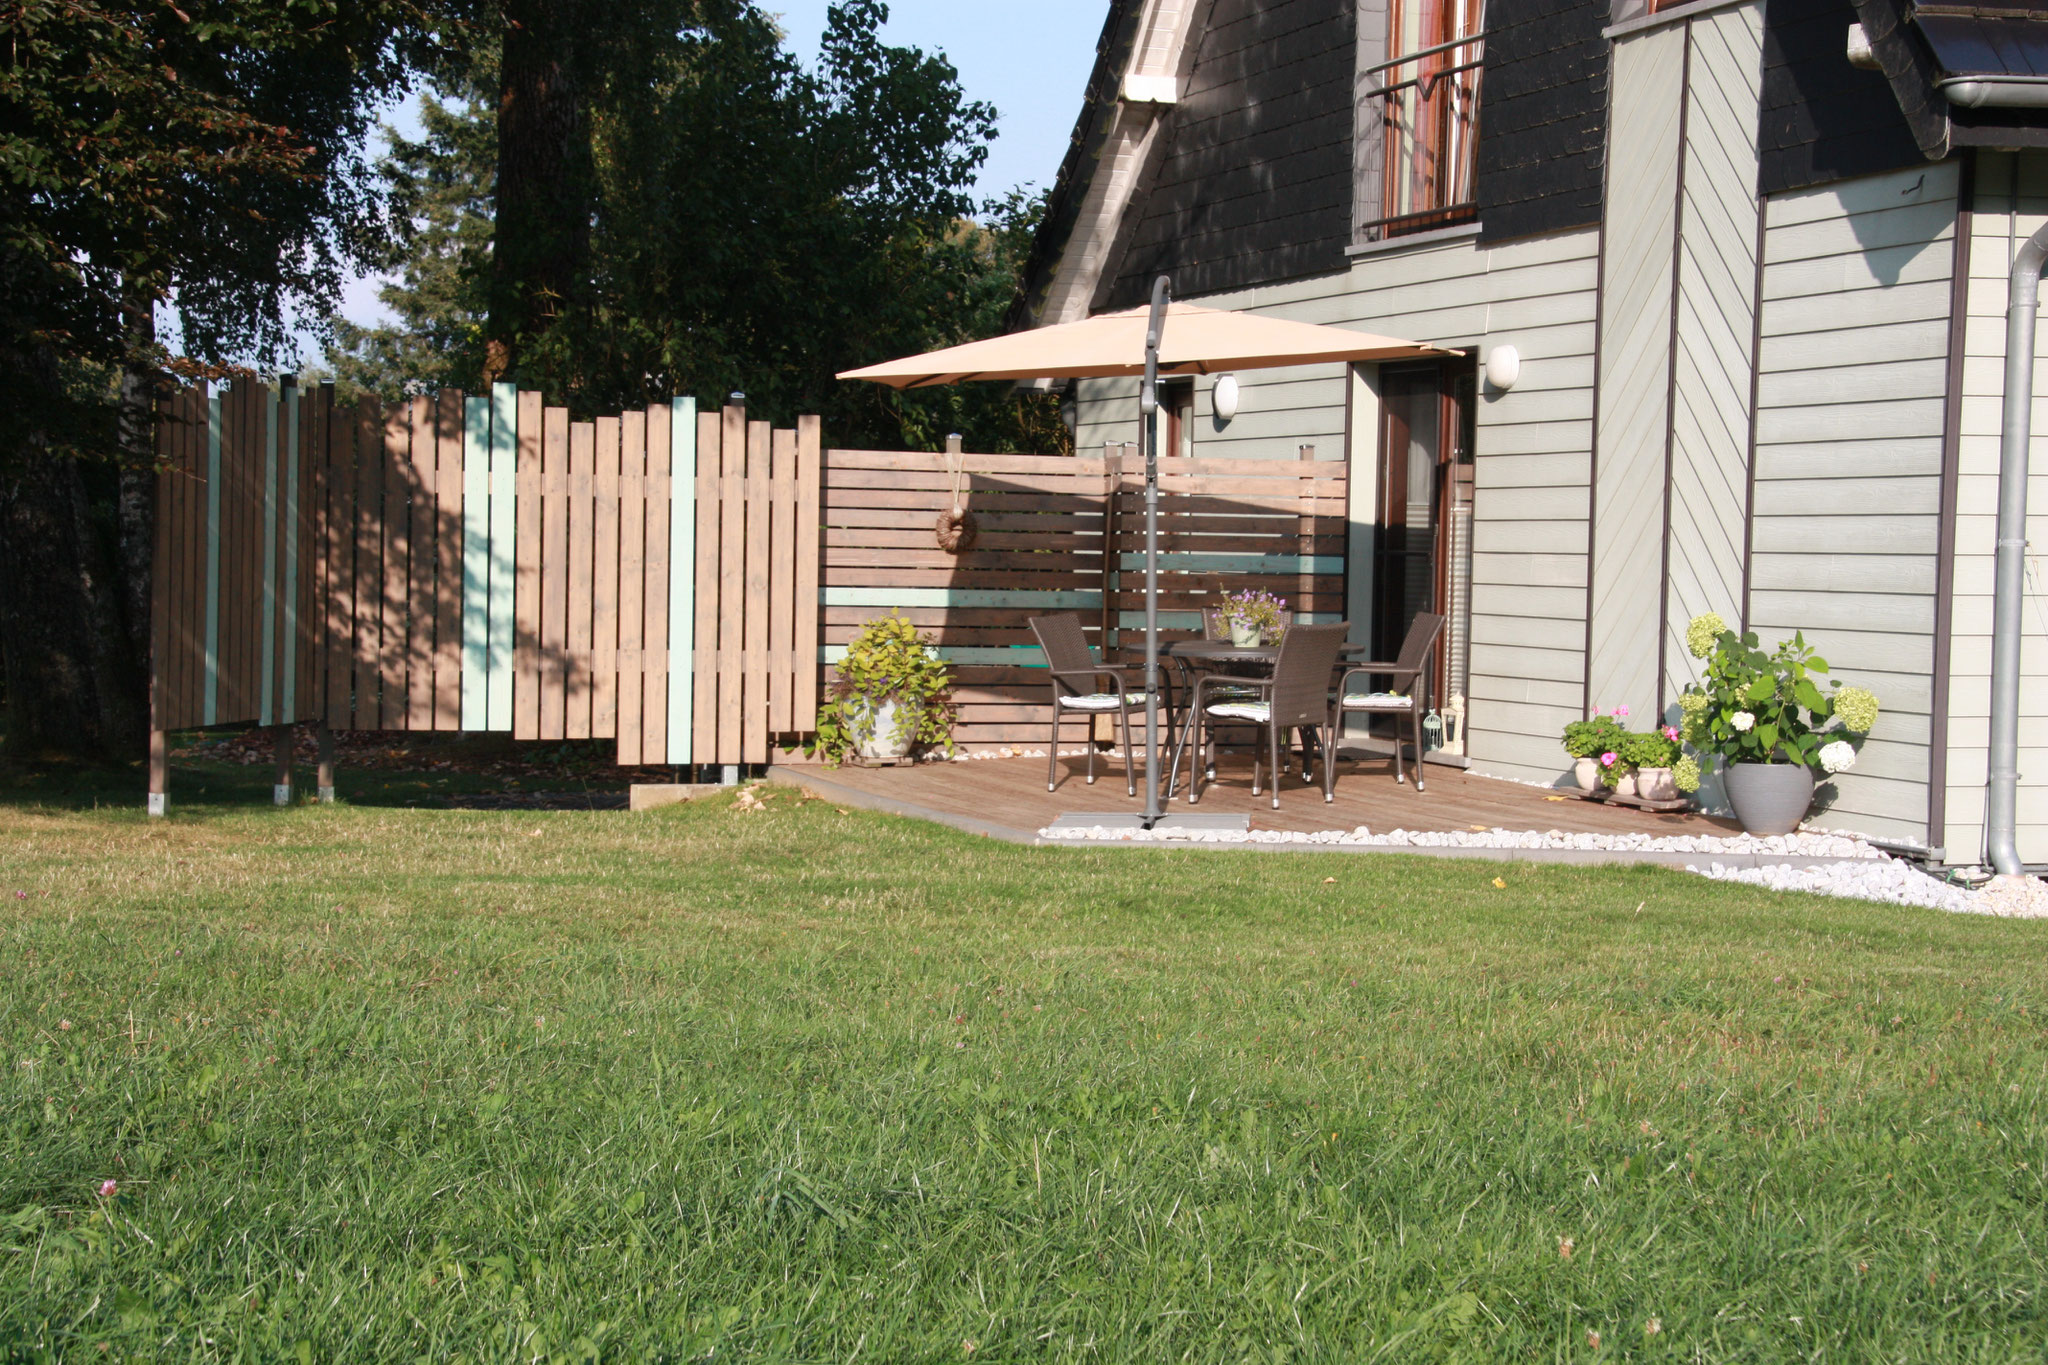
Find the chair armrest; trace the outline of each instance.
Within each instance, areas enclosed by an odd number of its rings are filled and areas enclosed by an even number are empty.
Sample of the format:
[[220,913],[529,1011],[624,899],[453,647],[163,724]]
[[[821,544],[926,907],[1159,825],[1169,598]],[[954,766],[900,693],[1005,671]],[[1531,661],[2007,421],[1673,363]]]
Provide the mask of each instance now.
[[1347,665],[1339,684],[1339,692],[1346,690],[1351,679],[1355,676],[1367,676],[1386,675],[1397,682],[1402,679],[1418,679],[1427,668],[1402,668],[1392,664],[1371,663]]
[[1110,678],[1116,686],[1111,690],[1128,691],[1131,685],[1125,675],[1124,670],[1111,666],[1097,666],[1092,668],[1067,670],[1053,669],[1048,671],[1054,679],[1069,679],[1078,678],[1087,679],[1091,688],[1096,678]]

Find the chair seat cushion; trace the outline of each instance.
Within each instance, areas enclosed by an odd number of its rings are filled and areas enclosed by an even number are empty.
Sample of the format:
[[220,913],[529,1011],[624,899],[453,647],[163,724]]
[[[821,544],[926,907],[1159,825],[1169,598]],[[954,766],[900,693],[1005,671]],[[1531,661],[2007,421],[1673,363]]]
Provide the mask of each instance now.
[[1405,694],[1382,692],[1368,693],[1346,693],[1342,699],[1342,709],[1349,711],[1392,711],[1413,709],[1413,698]]
[[[1066,708],[1087,711],[1105,711],[1118,709],[1120,701],[1116,693],[1103,694],[1063,695],[1057,698],[1059,705]],[[1129,705],[1144,706],[1145,696],[1144,692],[1126,693],[1124,699]]]
[[1255,723],[1266,723],[1270,713],[1269,703],[1260,701],[1228,701],[1207,705],[1206,710],[1209,715],[1224,719],[1229,719]]

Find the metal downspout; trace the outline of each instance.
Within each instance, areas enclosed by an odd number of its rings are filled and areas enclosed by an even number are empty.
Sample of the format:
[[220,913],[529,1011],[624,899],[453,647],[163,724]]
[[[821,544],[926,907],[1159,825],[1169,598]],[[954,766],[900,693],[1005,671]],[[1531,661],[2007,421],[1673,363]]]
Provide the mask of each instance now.
[[2048,254],[2048,226],[2043,226],[2019,247],[2011,267],[2007,321],[1995,574],[1992,675],[1986,835],[1991,866],[2000,875],[2024,875],[2016,843],[2019,722],[2027,507],[2036,323],[2040,276]]

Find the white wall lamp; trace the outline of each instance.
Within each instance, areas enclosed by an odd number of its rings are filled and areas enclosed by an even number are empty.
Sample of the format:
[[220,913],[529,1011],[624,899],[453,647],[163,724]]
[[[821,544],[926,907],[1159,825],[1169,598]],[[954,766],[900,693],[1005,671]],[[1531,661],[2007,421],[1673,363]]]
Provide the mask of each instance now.
[[1239,384],[1234,374],[1225,373],[1216,379],[1212,393],[1212,409],[1217,422],[1226,423],[1235,417],[1239,409]]
[[1486,381],[1495,390],[1505,392],[1513,389],[1519,378],[1521,366],[1521,359],[1516,347],[1503,345],[1490,348],[1485,359],[1484,370]]

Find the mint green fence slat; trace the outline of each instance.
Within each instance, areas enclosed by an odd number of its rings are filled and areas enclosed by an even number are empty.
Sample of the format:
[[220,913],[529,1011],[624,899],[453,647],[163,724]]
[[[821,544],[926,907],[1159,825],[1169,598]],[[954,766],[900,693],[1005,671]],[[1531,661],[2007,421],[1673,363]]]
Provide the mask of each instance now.
[[461,635],[462,641],[461,701],[462,730],[481,731],[488,728],[489,592],[490,583],[489,454],[491,407],[488,397],[468,396],[464,400]]

